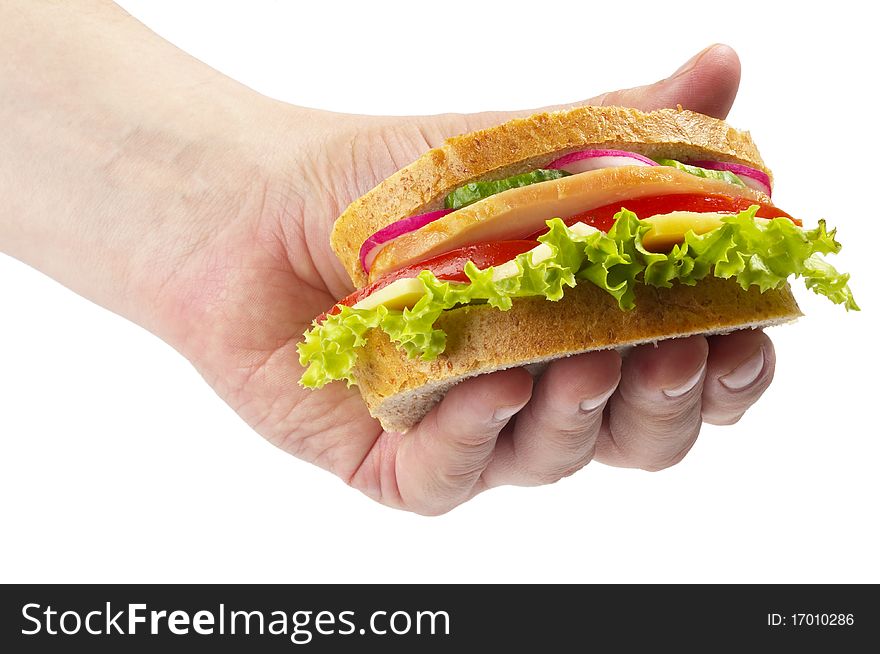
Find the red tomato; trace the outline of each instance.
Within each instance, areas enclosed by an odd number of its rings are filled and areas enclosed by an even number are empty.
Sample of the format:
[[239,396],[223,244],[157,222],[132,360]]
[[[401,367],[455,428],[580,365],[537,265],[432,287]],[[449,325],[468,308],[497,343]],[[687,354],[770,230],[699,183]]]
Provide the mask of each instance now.
[[367,296],[399,279],[417,277],[422,270],[429,270],[440,280],[465,282],[469,280],[464,272],[465,263],[472,261],[480,270],[501,264],[513,259],[518,255],[537,246],[535,240],[513,240],[487,243],[463,247],[437,256],[420,263],[389,273],[363,288],[358,290],[341,300],[333,308],[316,318],[319,324],[329,315],[333,315],[339,312],[339,305],[351,306]]
[[[566,225],[582,222],[606,232],[614,225],[613,216],[624,207],[642,218],[678,211],[711,212],[721,212],[736,213],[747,209],[756,203],[759,207],[756,216],[764,218],[787,217],[798,226],[802,225],[801,221],[792,217],[785,212],[771,205],[763,204],[749,199],[722,195],[678,194],[670,194],[625,200],[580,213],[564,219]],[[534,238],[544,233],[547,229],[542,229],[529,237]]]
[[[399,279],[417,277],[422,270],[430,270],[439,279],[450,281],[468,281],[463,269],[469,259],[480,269],[501,264],[536,246],[535,239],[547,231],[545,227],[522,240],[501,241],[468,246],[442,254],[418,264],[392,272],[341,300],[332,309],[316,318],[319,323],[328,316],[339,312],[339,305],[351,306],[376,291]],[[763,218],[786,217],[800,227],[802,222],[774,206],[743,198],[721,195],[671,194],[625,200],[580,213],[564,219],[566,225],[582,222],[606,232],[614,225],[613,217],[623,207],[643,217],[680,211],[737,213],[757,204],[759,208],[756,215]]]

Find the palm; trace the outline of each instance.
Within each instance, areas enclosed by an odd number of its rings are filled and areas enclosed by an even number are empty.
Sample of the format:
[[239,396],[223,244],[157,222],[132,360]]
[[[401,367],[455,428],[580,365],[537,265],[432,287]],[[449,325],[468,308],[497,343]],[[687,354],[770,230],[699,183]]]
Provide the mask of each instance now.
[[[393,151],[384,143],[382,130],[367,130],[356,136],[371,160],[363,159],[358,170],[338,169],[331,165],[311,172],[337,193],[333,198],[312,191],[297,207],[286,201],[295,183],[285,171],[265,181],[267,197],[262,215],[245,218],[246,228],[220,238],[196,261],[191,280],[223,279],[225,298],[199,320],[210,334],[183,350],[222,398],[232,406],[256,431],[284,450],[319,465],[348,480],[380,437],[382,428],[368,413],[356,389],[333,383],[321,392],[305,391],[297,385],[300,369],[295,345],[313,318],[333,305],[335,299],[347,293],[347,280],[329,246],[328,235],[338,207],[342,207],[428,147],[415,141],[405,152],[399,139]],[[338,157],[325,148],[321,153],[300,153],[307,161],[350,161],[350,156],[341,150]],[[216,261],[224,262],[221,271],[208,268]]]

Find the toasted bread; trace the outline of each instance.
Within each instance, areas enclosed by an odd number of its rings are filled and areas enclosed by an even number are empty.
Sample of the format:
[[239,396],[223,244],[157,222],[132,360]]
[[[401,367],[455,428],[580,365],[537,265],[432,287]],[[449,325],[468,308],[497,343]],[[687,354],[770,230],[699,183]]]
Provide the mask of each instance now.
[[[589,282],[581,282],[556,303],[540,297],[516,298],[508,312],[481,303],[444,311],[435,326],[447,334],[446,350],[434,360],[408,359],[379,328],[369,331],[352,373],[371,412],[387,430],[404,431],[418,423],[453,385],[474,376],[521,365],[536,373],[551,360],[596,350],[617,348],[698,334],[717,334],[784,323],[802,315],[787,285],[761,293],[754,286],[745,291],[734,281],[709,276],[692,286],[675,283],[668,289],[636,284],[635,310],[622,310],[610,294]],[[648,113],[621,107],[581,107],[564,111],[538,114],[447,140],[443,146],[430,151],[351,204],[335,223],[330,243],[357,287],[368,283],[358,258],[361,245],[372,233],[403,218],[440,208],[445,196],[460,185],[476,180],[497,179],[543,166],[568,153],[590,147],[627,150],[654,158],[705,159],[741,163],[769,173],[748,133],[735,130],[722,121],[688,111],[667,109]],[[731,187],[730,191],[761,202],[770,202],[761,192]],[[440,232],[446,223],[458,225],[463,218],[452,214],[428,231]],[[647,177],[671,177],[676,176],[665,169]],[[540,189],[525,188],[517,193],[534,195]],[[475,205],[465,217],[481,208]]]
[[440,208],[445,195],[461,185],[470,181],[501,178],[539,167],[573,151],[593,146],[628,150],[656,158],[689,159],[712,159],[744,164],[769,173],[748,132],[737,131],[723,121],[685,110],[664,109],[648,113],[628,108],[587,106],[563,111],[537,114],[483,130],[451,138],[390,177],[350,205],[335,222],[330,243],[357,288],[368,282],[359,260],[359,248],[370,235],[390,224],[407,217]]
[[541,298],[515,299],[511,310],[503,312],[484,304],[461,307],[444,313],[435,325],[447,333],[446,350],[434,361],[409,360],[381,330],[372,330],[354,368],[354,376],[370,412],[388,430],[405,431],[419,422],[453,385],[469,377],[517,366],[529,366],[588,351],[615,348],[702,333],[713,334],[774,325],[794,320],[802,315],[788,285],[761,293],[755,286],[745,291],[734,281],[708,277],[693,286],[675,284],[671,289],[636,285],[636,309],[621,311],[612,295],[588,282],[567,290],[563,299],[555,303]]

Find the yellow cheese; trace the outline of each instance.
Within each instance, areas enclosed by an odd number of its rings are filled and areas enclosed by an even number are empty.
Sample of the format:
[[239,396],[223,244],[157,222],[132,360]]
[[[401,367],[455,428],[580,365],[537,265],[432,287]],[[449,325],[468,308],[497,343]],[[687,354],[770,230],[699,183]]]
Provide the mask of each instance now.
[[[383,304],[390,309],[401,309],[413,306],[423,295],[423,287],[420,281],[414,278],[404,278],[395,281],[354,304],[353,309],[371,309]],[[493,282],[515,276],[519,271],[515,261],[511,260],[495,267],[493,271]],[[532,256],[532,262],[536,264],[549,258],[552,254],[552,249],[544,244],[540,244],[527,252]],[[576,223],[568,229],[573,233],[579,236],[585,236],[598,230],[582,223]]]
[[[657,252],[667,252],[676,244],[683,243],[686,232],[691,231],[697,234],[704,234],[723,225],[722,218],[732,214],[720,213],[702,213],[683,211],[676,211],[671,213],[656,215],[641,221],[651,226],[651,230],[643,236],[643,245],[647,250]],[[356,303],[354,309],[371,309],[383,304],[390,309],[401,309],[413,306],[423,295],[423,287],[420,281],[414,278],[403,278],[395,281]],[[519,273],[515,259],[493,267],[493,281],[499,281],[513,276]],[[527,252],[535,265],[552,256],[552,250],[548,245],[540,244]],[[599,230],[583,223],[576,223],[568,229],[578,236],[585,236]]]
[[[520,271],[514,259],[509,261],[494,267],[493,272],[493,281],[499,281],[516,275]],[[532,256],[532,262],[535,264],[548,259],[552,254],[552,249],[545,244],[541,244],[527,252]]]
[[723,226],[722,218],[733,214],[717,213],[700,213],[684,211],[676,211],[670,213],[657,215],[644,219],[643,223],[650,225],[652,229],[644,235],[642,241],[645,249],[655,252],[667,252],[675,245],[684,242],[684,236],[688,231],[692,231],[696,234],[703,234]]
[[596,228],[592,226],[586,225],[585,223],[577,222],[572,225],[568,228],[570,232],[578,236],[582,237],[600,231]]
[[424,289],[421,282],[415,278],[399,279],[367,296],[353,305],[354,309],[371,309],[383,304],[390,309],[401,309],[413,306],[424,294]]

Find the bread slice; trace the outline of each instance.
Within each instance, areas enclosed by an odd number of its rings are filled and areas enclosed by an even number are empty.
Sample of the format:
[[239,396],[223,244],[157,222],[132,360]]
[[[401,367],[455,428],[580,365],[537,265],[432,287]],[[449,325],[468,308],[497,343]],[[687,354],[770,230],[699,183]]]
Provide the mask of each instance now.
[[[623,312],[611,295],[586,281],[567,291],[564,298],[554,304],[540,297],[514,299],[512,309],[504,312],[485,305],[471,305],[444,312],[435,326],[447,333],[446,350],[434,361],[409,360],[381,330],[371,330],[352,372],[371,414],[388,430],[406,431],[419,422],[453,385],[473,376],[522,365],[533,371],[555,359],[594,350],[609,349],[702,333],[713,334],[773,325],[796,319],[801,314],[788,286],[761,294],[755,287],[745,291],[733,281],[709,277],[692,286],[676,284],[667,289],[636,285],[636,309]],[[359,262],[359,248],[371,234],[400,219],[442,207],[444,197],[460,185],[474,180],[497,179],[540,167],[567,153],[590,147],[630,150],[653,158],[706,159],[742,163],[769,173],[748,133],[735,130],[722,121],[688,111],[667,109],[646,113],[625,107],[585,107],[539,114],[447,140],[443,146],[430,151],[351,204],[336,221],[331,238],[332,246],[357,288],[368,282]]]
[[353,373],[372,416],[378,418],[385,430],[406,431],[419,422],[453,385],[470,377],[507,368],[537,364],[588,351],[615,348],[702,333],[713,334],[774,325],[794,320],[802,315],[788,285],[761,293],[754,287],[744,291],[735,281],[708,277],[693,286],[677,284],[667,289],[636,285],[636,309],[623,312],[609,294],[588,282],[567,290],[564,298],[554,304],[542,298],[516,298],[511,309],[505,312],[483,305],[466,306],[443,313],[436,326],[447,333],[447,348],[435,361],[408,360],[380,329],[370,331]]
[[648,113],[629,108],[585,106],[558,112],[536,114],[526,118],[513,120],[498,126],[452,138],[393,175],[350,205],[334,224],[330,243],[357,288],[368,282],[359,262],[359,251],[363,242],[376,231],[403,218],[439,208],[445,196],[460,185],[474,180],[497,179],[540,167],[567,153],[589,147],[624,149],[656,158],[691,159],[711,159],[746,164],[769,173],[749,134],[732,128],[723,121],[685,110],[664,109]]

